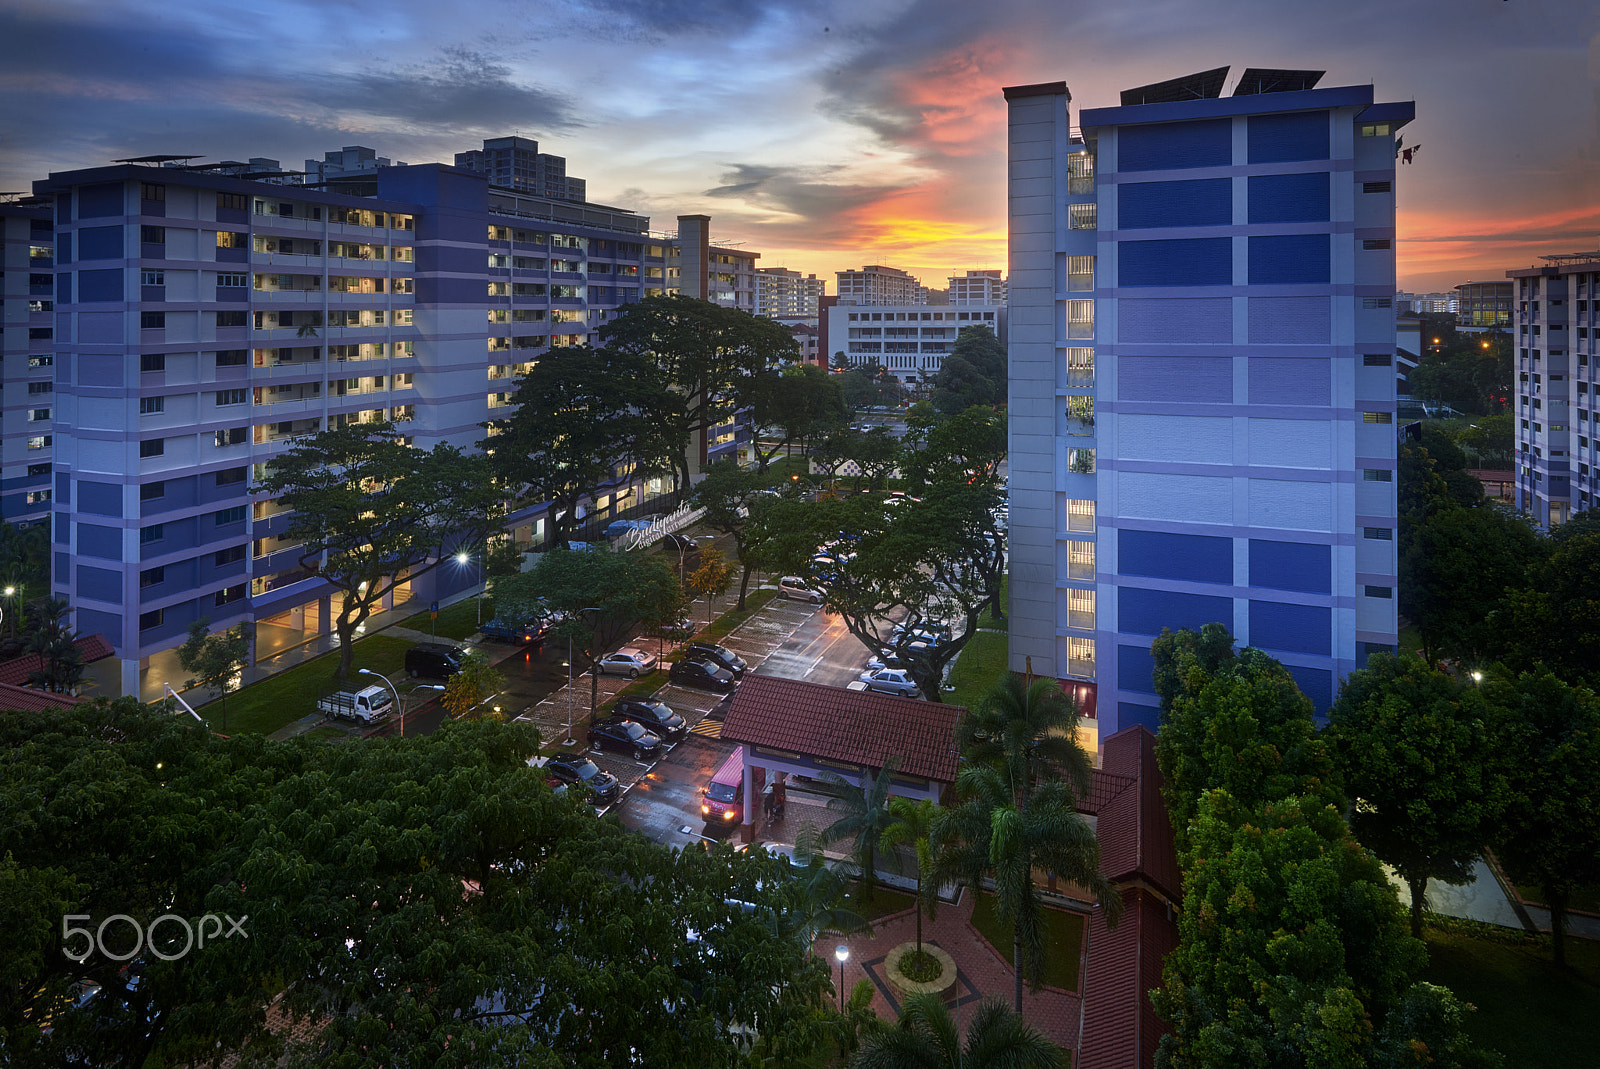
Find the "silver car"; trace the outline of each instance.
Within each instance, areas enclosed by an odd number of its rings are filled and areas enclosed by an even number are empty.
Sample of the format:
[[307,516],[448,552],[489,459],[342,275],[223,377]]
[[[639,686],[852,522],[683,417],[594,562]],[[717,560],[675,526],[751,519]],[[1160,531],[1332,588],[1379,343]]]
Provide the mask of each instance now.
[[603,674],[615,674],[635,678],[654,669],[657,662],[657,656],[636,648],[625,647],[603,657],[598,661],[598,670]]
[[860,682],[864,682],[871,691],[908,697],[920,697],[920,689],[913,680],[909,671],[905,669],[883,668],[864,672],[858,677]]

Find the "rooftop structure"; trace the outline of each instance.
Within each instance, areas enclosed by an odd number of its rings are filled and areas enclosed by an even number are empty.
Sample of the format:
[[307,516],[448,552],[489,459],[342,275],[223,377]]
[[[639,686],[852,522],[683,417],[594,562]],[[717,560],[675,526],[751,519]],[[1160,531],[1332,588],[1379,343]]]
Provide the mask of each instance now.
[[484,140],[483,148],[455,154],[455,166],[485,174],[492,185],[550,199],[582,202],[587,199],[585,180],[567,176],[565,157],[540,152],[538,141],[518,136],[507,136]]
[[923,303],[919,298],[919,283],[917,279],[901,269],[879,265],[866,265],[861,269],[836,272],[836,293],[840,302],[871,305],[907,305]]

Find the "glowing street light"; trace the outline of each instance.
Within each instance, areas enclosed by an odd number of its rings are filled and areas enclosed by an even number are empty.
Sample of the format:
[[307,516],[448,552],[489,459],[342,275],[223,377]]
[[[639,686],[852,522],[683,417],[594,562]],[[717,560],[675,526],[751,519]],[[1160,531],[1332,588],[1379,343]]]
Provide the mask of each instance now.
[[844,989],[845,965],[851,953],[847,944],[838,944],[835,950],[835,956],[840,966],[840,983],[839,988],[840,1012],[844,1012]]

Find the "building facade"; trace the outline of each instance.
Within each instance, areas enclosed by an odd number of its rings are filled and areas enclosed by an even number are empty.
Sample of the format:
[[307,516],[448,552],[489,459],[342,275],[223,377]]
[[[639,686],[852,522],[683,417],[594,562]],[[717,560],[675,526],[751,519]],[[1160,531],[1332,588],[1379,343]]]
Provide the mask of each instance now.
[[866,265],[861,269],[836,272],[836,294],[841,302],[869,305],[913,305],[926,303],[926,291],[915,277],[900,269],[879,265]]
[[1600,501],[1595,434],[1600,430],[1600,384],[1595,374],[1600,325],[1600,251],[1543,257],[1547,266],[1507,271],[1515,287],[1517,367],[1516,507],[1547,527],[1562,523],[1574,513],[1594,508]]
[[54,229],[50,203],[31,198],[0,204],[0,306],[3,310],[3,331],[0,335],[0,359],[3,363],[5,392],[0,397],[0,519],[21,527],[47,522],[52,511],[54,439],[54,324],[55,320]]
[[583,202],[587,199],[586,180],[567,176],[565,157],[540,152],[537,140],[514,136],[485,139],[481,149],[456,154],[454,159],[456,167],[484,174],[491,185],[549,199]]
[[826,282],[812,274],[802,276],[799,271],[778,267],[755,269],[755,314],[779,320],[806,320],[814,325],[818,317],[818,300],[826,294]]
[[[54,392],[46,440],[54,438],[54,593],[71,601],[76,629],[108,637],[119,667],[106,687],[151,698],[166,678],[150,669],[202,615],[220,629],[245,620],[257,624],[256,658],[331,630],[330,588],[301,567],[282,508],[249,492],[269,461],[305,435],[346,424],[391,419],[422,449],[443,442],[470,449],[511,398],[515,378],[552,346],[583,344],[617,310],[639,299],[649,219],[622,210],[495,189],[481,173],[433,164],[375,170],[376,197],[249,181],[198,169],[125,165],[54,174],[35,185],[54,222],[54,307],[39,323],[50,351],[12,355],[7,325],[7,395],[22,367]],[[395,599],[432,599],[473,579],[443,567],[400,587]],[[589,504],[593,517],[651,492],[619,475],[618,485]],[[545,537],[542,504],[508,518],[508,530],[519,543]]]
[[988,326],[1004,345],[1006,338],[1006,317],[1003,305],[934,308],[922,305],[855,305],[840,303],[831,307],[828,319],[827,354],[845,353],[849,366],[857,367],[876,362],[905,384],[929,383],[941,368],[944,356],[951,351],[961,329],[971,326]]
[[950,276],[948,280],[948,304],[959,307],[972,305],[997,306],[1007,304],[1006,283],[999,269],[969,270],[963,276]]
[[1510,331],[1514,323],[1514,283],[1507,281],[1491,282],[1467,282],[1455,287],[1456,301],[1456,326],[1459,331],[1473,333],[1488,331]]
[[1065,83],[1009,88],[1011,668],[1058,677],[1099,717],[1101,738],[1134,723],[1159,725],[1149,646],[1160,631],[1223,623],[1240,644],[1263,648],[1284,663],[1320,711],[1326,711],[1339,680],[1370,653],[1396,644],[1394,144],[1414,105],[1375,103],[1370,85],[1317,89],[1315,73],[1247,72],[1234,96],[1220,97],[1223,78],[1195,86],[1182,79],[1125,93],[1123,106],[1082,110],[1073,129]]

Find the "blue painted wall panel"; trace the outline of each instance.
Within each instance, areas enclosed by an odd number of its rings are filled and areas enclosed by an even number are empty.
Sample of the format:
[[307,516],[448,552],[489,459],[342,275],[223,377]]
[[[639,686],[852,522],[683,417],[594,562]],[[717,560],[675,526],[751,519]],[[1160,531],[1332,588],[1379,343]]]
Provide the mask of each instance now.
[[1331,220],[1330,176],[1327,171],[1296,174],[1252,176],[1248,180],[1248,220],[1250,224],[1322,221]]
[[1255,115],[1248,117],[1248,155],[1250,164],[1328,159],[1330,155],[1330,134],[1328,113],[1324,111]]
[[1232,281],[1232,241],[1228,238],[1122,241],[1118,247],[1118,284],[1124,287],[1230,285]]
[[1231,223],[1232,202],[1231,181],[1225,178],[1202,180],[1119,184],[1117,188],[1118,215],[1117,226],[1124,229],[1195,226],[1227,225]]
[[1327,656],[1331,654],[1331,608],[1324,606],[1307,606],[1252,600],[1249,607],[1250,645],[1264,649]]
[[1159,733],[1161,717],[1159,707],[1127,702],[1119,702],[1117,708],[1117,719],[1116,730],[1119,731],[1137,725],[1142,725],[1154,733]]
[[1158,635],[1164,627],[1175,631],[1184,628],[1198,630],[1206,623],[1218,622],[1232,628],[1232,598],[1172,592],[1168,590],[1118,587],[1118,630],[1124,633]]
[[1118,687],[1122,690],[1155,694],[1153,680],[1153,656],[1148,646],[1118,645]]
[[1328,406],[1331,402],[1331,360],[1251,357],[1248,361],[1248,397],[1251,404]]
[[122,641],[122,614],[105,612],[76,606],[74,614],[74,622],[78,630],[84,634],[101,634],[115,645],[120,645]]
[[1251,285],[1301,284],[1328,284],[1331,276],[1331,238],[1327,233],[1299,235],[1257,236],[1248,238],[1249,271],[1248,280]]
[[109,302],[118,302],[124,300],[123,273],[121,267],[112,269],[84,270],[79,272],[79,300],[84,303]]
[[72,281],[73,277],[71,271],[59,271],[56,276],[56,295],[55,299],[58,304],[69,304],[73,302],[73,290]]
[[78,190],[78,214],[80,218],[124,215],[123,185],[119,183],[105,183],[101,184],[80,186]]
[[1329,344],[1331,337],[1331,308],[1329,298],[1321,296],[1285,296],[1281,297],[1247,297],[1247,335],[1251,345],[1287,344],[1302,345]]
[[419,302],[435,304],[483,304],[487,281],[481,278],[447,278],[425,279],[419,281]]
[[121,561],[121,529],[80,522],[77,525],[77,555],[94,557]]
[[124,258],[123,226],[88,227],[79,229],[79,250],[78,257],[80,261],[100,259],[119,259]]
[[1123,126],[1118,130],[1117,170],[1122,171],[1177,169],[1227,165],[1231,163],[1232,119],[1213,119],[1187,122]]
[[1329,670],[1289,665],[1285,666],[1303,694],[1312,701],[1317,717],[1326,717],[1333,698],[1333,673]]
[[120,484],[100,482],[80,478],[78,482],[79,512],[120,518],[122,514],[122,488]]
[[1331,547],[1324,545],[1257,539],[1250,539],[1250,586],[1322,594],[1331,594]]
[[1233,401],[1233,375],[1232,360],[1228,358],[1123,356],[1118,359],[1117,378],[1117,395],[1119,400],[1227,404]]
[[69,232],[56,234],[55,245],[55,264],[60,265],[67,264],[73,262],[73,234]]
[[121,604],[122,600],[121,572],[79,564],[77,569],[76,582],[76,591],[79,596],[110,603]]
[[1118,332],[1121,343],[1231,344],[1233,340],[1233,303],[1230,298],[1124,298],[1117,301]]
[[1185,581],[1232,584],[1233,559],[1232,538],[1122,529],[1118,533],[1118,573]]

